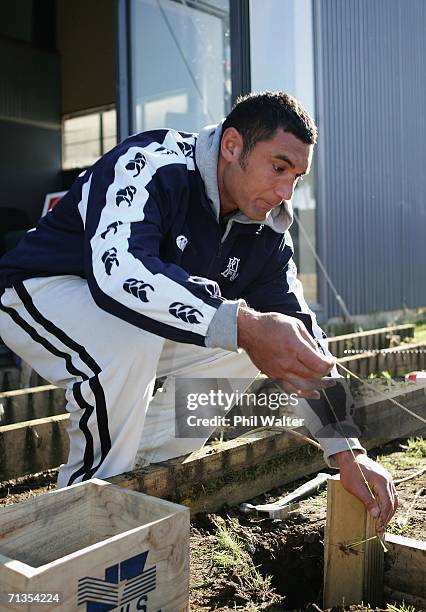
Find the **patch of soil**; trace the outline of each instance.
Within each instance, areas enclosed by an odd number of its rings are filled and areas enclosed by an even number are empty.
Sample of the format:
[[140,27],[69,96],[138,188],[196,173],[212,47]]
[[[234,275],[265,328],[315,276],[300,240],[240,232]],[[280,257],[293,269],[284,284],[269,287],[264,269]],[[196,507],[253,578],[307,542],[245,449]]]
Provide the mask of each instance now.
[[56,484],[58,473],[58,469],[52,469],[43,472],[1,482],[0,485],[0,506],[5,506],[31,498],[56,489]]
[[[205,610],[251,610],[264,610],[273,611],[305,608],[308,603],[320,601],[323,569],[323,542],[326,508],[325,496],[318,500],[313,499],[302,502],[299,509],[283,520],[246,516],[234,508],[221,515],[224,521],[230,518],[236,519],[240,526],[239,535],[250,555],[255,566],[264,577],[271,576],[272,592],[280,596],[275,603],[262,602],[254,595],[248,602],[236,597],[238,584],[231,572],[225,573],[215,566],[211,561],[213,547],[217,546],[215,523],[217,519],[211,515],[199,516],[194,520],[191,533],[191,611],[198,612]],[[262,503],[272,501],[273,496],[269,495],[267,499],[257,498],[250,503]],[[277,497],[281,497],[287,491],[277,492]]]

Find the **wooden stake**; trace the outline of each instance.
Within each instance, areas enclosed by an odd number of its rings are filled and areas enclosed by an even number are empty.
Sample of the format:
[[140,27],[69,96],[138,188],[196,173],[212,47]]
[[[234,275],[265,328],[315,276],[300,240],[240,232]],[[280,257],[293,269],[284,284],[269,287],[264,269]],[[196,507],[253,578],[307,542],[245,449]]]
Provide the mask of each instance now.
[[[381,605],[383,594],[383,567],[384,553],[378,538],[367,540],[375,535],[374,521],[361,502],[343,488],[337,475],[328,481],[327,521],[325,539],[324,588],[324,608],[360,604]],[[353,543],[364,541],[361,545],[354,547],[347,546]]]

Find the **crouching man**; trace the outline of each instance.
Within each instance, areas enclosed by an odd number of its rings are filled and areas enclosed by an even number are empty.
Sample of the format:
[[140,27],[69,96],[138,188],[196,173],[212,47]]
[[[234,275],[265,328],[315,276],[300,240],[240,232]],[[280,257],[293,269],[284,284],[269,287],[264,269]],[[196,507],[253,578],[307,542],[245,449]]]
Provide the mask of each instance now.
[[[298,394],[300,412],[322,445],[326,461],[340,469],[343,485],[363,501],[376,518],[381,533],[396,509],[396,493],[389,473],[367,457],[356,437],[317,435],[324,424],[312,408],[321,391],[335,384],[327,376],[335,366],[323,333],[306,303],[297,277],[289,229],[292,219],[290,200],[298,180],[309,172],[318,131],[309,115],[296,100],[282,92],[265,92],[240,99],[223,123],[192,134],[164,128],[134,135],[115,147],[78,178],[63,199],[0,262],[0,334],[6,344],[46,379],[66,389],[70,445],[69,461],[59,469],[59,487],[95,477],[107,477],[134,468],[135,461],[156,462],[199,449],[206,438],[175,438],[174,433],[175,397],[173,385],[174,378],[194,378],[253,379],[259,370],[278,380],[286,392]],[[155,377],[167,377],[163,389],[153,397]]]

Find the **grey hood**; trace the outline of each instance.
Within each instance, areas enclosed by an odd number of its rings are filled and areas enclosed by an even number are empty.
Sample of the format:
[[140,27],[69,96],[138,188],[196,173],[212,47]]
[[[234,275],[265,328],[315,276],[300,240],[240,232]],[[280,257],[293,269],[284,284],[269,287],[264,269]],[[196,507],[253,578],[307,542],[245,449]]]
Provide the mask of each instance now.
[[[213,210],[217,219],[219,219],[220,205],[220,201],[217,180],[217,166],[219,151],[220,140],[222,131],[222,121],[220,124],[208,126],[201,130],[196,141],[195,156],[196,163],[206,188],[206,192]],[[250,223],[267,225],[278,233],[283,233],[291,226],[293,219],[293,214],[291,204],[284,200],[281,205],[268,213],[264,222],[249,219],[246,215],[239,211],[235,212],[230,219],[242,223]]]

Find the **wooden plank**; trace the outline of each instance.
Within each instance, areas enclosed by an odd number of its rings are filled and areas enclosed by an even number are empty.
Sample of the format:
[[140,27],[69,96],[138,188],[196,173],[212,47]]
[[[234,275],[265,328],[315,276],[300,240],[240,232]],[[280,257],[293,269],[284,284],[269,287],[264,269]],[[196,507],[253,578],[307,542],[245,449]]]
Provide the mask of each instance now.
[[324,578],[324,608],[362,604],[380,605],[382,598],[381,588],[383,569],[383,551],[377,538],[355,547],[350,547],[351,544],[363,541],[375,534],[374,523],[362,503],[344,489],[337,475],[328,481],[327,518],[325,537]]
[[426,419],[426,388],[415,385],[407,385],[408,390],[404,391],[391,389],[386,394],[369,397],[362,401],[358,400],[354,418],[362,433],[361,437],[364,443],[376,439],[391,440],[400,437],[407,437],[415,434],[420,430],[425,428],[421,421],[403,410],[391,401],[393,399],[421,418]]
[[329,346],[331,352],[338,357],[343,357],[348,355],[343,351],[347,350],[376,349],[374,350],[383,349],[389,347],[391,337],[399,336],[401,341],[405,338],[414,336],[415,325],[411,324],[405,324],[391,327],[381,328],[348,334],[341,335],[328,338]]
[[46,384],[48,385],[34,386],[36,387],[17,389],[9,391],[5,391],[0,393],[0,400],[5,398],[14,397],[42,392],[50,390],[57,389],[56,385]]
[[51,385],[44,385],[36,387],[23,389],[19,389],[0,393],[0,426],[32,420],[65,413],[66,402],[64,389]]
[[419,609],[426,609],[426,542],[386,533],[385,539],[388,552],[385,556],[384,579],[384,592],[387,602],[402,601]]
[[68,424],[69,414],[64,414],[51,417],[0,427],[0,480],[5,480],[26,474],[33,473],[58,466],[68,458],[69,442],[66,430]]
[[413,370],[422,369],[426,361],[426,341],[417,343],[400,345],[396,347],[389,348],[378,351],[367,351],[358,355],[349,355],[338,359],[338,361],[352,372],[363,378],[367,378],[369,374],[374,373],[389,372],[391,377],[400,377]]
[[109,479],[112,483],[189,506],[193,515],[202,512],[212,512],[221,508],[224,504],[233,505],[319,470],[324,466],[321,452],[311,445],[294,440],[288,434],[263,432],[262,436],[257,439],[241,439],[231,440],[214,447],[205,447],[187,457],[178,458],[129,472]]

